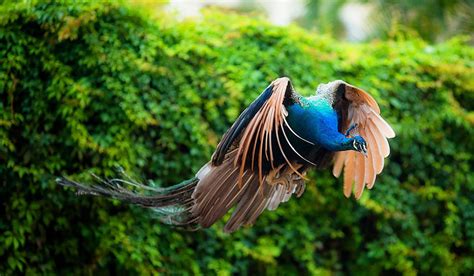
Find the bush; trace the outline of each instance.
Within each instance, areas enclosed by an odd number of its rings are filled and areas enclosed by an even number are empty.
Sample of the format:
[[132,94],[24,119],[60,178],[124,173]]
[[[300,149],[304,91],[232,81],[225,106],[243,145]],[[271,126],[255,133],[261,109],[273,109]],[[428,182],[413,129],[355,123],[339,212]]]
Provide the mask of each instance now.
[[[259,19],[251,19],[227,12],[207,10],[202,20],[176,22],[166,17],[154,18],[134,8],[115,4],[19,4],[0,5],[0,199],[0,270],[7,274],[28,273],[165,273],[208,274],[212,273],[285,274],[300,272],[315,274],[375,274],[391,272],[407,273],[466,274],[474,271],[474,178],[473,174],[474,126],[474,51],[459,38],[433,47],[418,39],[400,37],[396,40],[357,45],[338,42],[328,37],[309,34],[296,27],[275,27]],[[274,79],[283,75],[290,76],[299,93],[310,95],[319,83],[341,78],[368,91],[380,102],[383,115],[395,128],[398,136],[391,141],[392,153],[373,190],[365,193],[360,201],[343,198],[341,180],[335,180],[328,171],[314,172],[303,197],[282,205],[276,212],[265,212],[252,228],[243,229],[231,235],[222,233],[223,222],[207,230],[187,232],[161,224],[141,209],[98,198],[77,197],[69,190],[56,185],[54,180],[59,174],[90,182],[89,172],[111,177],[117,164],[142,179],[153,179],[156,185],[169,185],[190,177],[208,160],[221,135],[244,108]]]

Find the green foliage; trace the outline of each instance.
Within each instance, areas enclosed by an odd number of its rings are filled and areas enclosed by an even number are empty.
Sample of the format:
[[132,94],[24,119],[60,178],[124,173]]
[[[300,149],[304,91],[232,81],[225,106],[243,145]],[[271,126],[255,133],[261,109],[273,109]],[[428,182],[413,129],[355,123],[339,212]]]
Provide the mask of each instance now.
[[[462,35],[471,36],[470,43],[472,45],[474,37],[472,35],[474,31],[474,1],[470,0],[353,0],[305,0],[306,4],[304,15],[298,21],[303,26],[309,29],[315,29],[320,32],[327,33],[339,38],[346,38],[341,20],[341,9],[348,4],[362,4],[371,10],[368,21],[362,23],[367,24],[366,29],[367,39],[388,39],[392,37],[402,30],[406,33],[410,33],[413,36],[419,36],[426,40],[434,42],[445,41],[454,36],[458,36]],[[352,11],[353,15],[359,12]]]
[[[399,40],[358,45],[340,43],[327,37],[311,35],[296,27],[280,28],[259,20],[208,9],[203,20],[176,22],[165,17],[152,18],[126,6],[111,4],[42,4],[12,4],[0,6],[0,199],[0,274],[35,273],[82,274],[97,273],[230,274],[236,272],[278,274],[302,272],[309,274],[376,274],[394,272],[409,274],[466,274],[474,272],[474,178],[473,174],[474,126],[474,51],[459,38],[433,47],[420,40]],[[274,79],[283,75],[290,76],[298,91],[309,96],[319,83],[341,78],[366,89],[380,102],[383,115],[394,127],[398,135],[391,141],[392,153],[374,189],[365,193],[360,201],[343,198],[341,181],[333,178],[328,171],[314,172],[303,197],[282,205],[276,212],[264,212],[253,228],[243,229],[231,235],[222,233],[223,222],[207,230],[187,232],[162,225],[141,209],[98,198],[79,197],[54,183],[55,176],[64,175],[86,181],[90,180],[89,171],[111,177],[116,165],[145,179],[154,179],[156,185],[170,185],[192,176],[209,158],[220,136],[244,108]]]
[[313,30],[326,34],[330,34],[336,37],[344,37],[345,30],[340,16],[341,8],[349,1],[345,0],[305,0],[306,3],[304,15],[296,22],[300,23],[304,27],[308,29]]
[[[474,31],[474,22],[473,18],[474,8],[474,2],[471,0],[425,0],[419,1],[415,0],[360,0],[364,2],[372,3],[377,11],[373,13],[375,32],[373,35],[377,37],[385,37],[390,36],[394,28],[407,28],[413,30],[419,35],[425,39],[432,41],[443,41],[455,35],[471,35]],[[471,43],[474,38],[471,36]]]

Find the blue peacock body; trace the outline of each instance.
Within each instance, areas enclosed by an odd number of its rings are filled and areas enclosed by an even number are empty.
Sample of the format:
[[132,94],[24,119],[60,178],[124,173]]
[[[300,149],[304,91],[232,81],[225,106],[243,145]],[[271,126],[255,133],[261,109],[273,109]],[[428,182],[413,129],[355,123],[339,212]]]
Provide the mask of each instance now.
[[339,122],[337,112],[333,109],[329,100],[325,97],[301,98],[301,104],[294,104],[287,107],[288,113],[287,121],[292,128],[303,137],[315,144],[319,146],[324,145],[325,148],[331,151],[348,150],[346,137],[338,131]]
[[[389,155],[390,150],[387,139],[395,136],[394,131],[380,115],[380,110],[374,99],[365,91],[341,81],[335,81],[318,86],[316,95],[309,97],[302,97],[295,92],[289,79],[284,77],[273,81],[249,107],[244,110],[222,138],[210,161],[201,168],[194,178],[165,189],[151,188],[129,179],[100,180],[98,184],[87,185],[64,178],[57,179],[59,184],[76,188],[82,193],[105,196],[152,208],[159,214],[162,221],[166,223],[190,228],[209,227],[234,207],[232,215],[226,224],[224,231],[231,232],[244,225],[251,225],[265,209],[274,210],[282,203],[290,199],[293,194],[299,197],[304,192],[306,172],[312,168],[323,169],[333,164],[333,174],[337,177],[344,171],[343,193],[347,198],[353,193],[358,200],[364,189],[373,187],[376,177],[382,171],[385,157]],[[137,187],[152,194],[129,189],[127,186]]]

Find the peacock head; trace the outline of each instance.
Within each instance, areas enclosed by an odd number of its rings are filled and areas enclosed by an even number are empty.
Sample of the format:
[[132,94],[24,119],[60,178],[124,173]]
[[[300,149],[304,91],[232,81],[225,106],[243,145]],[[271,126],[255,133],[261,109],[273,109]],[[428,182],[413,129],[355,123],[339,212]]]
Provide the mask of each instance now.
[[360,152],[365,156],[367,156],[367,144],[363,137],[362,137],[358,135],[351,138],[353,139],[352,144],[353,150]]

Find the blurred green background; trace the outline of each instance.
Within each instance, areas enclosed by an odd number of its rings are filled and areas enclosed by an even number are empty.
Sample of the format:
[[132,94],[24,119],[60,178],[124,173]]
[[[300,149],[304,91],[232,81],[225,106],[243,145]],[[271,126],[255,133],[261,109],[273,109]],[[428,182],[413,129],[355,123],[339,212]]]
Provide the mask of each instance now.
[[[276,26],[249,3],[238,8],[202,8],[202,16],[180,17],[167,9],[169,3],[139,2],[115,4],[105,3],[3,2],[0,10],[0,274],[220,274],[296,274],[329,275],[418,274],[471,275],[474,270],[474,177],[473,173],[474,133],[474,50],[472,44],[472,3],[460,1],[378,1],[357,2],[390,12],[383,22],[375,16],[372,30],[363,37],[350,37],[336,18],[347,1],[310,1],[304,5],[305,11],[288,26]],[[229,235],[222,232],[222,222],[206,230],[187,232],[161,224],[142,209],[99,198],[81,197],[55,184],[54,180],[59,174],[90,182],[90,172],[105,176],[116,175],[113,167],[120,165],[129,173],[158,185],[167,186],[192,176],[209,159],[220,137],[242,110],[274,79],[282,75],[289,76],[300,94],[311,95],[319,83],[339,79],[364,88],[378,100],[384,117],[395,129],[398,136],[390,141],[392,152],[373,190],[365,192],[360,201],[343,198],[341,180],[334,179],[328,170],[312,172],[305,195],[280,206],[276,212],[265,212],[254,226]],[[462,28],[450,29],[452,17],[462,21]]]

